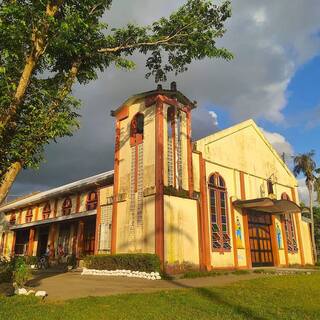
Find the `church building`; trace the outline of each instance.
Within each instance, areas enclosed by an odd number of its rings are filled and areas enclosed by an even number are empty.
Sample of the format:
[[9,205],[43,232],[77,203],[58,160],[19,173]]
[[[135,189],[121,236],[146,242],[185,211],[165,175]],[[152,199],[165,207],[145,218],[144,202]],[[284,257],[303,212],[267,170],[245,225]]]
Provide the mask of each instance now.
[[295,177],[267,140],[253,120],[248,120],[195,141],[191,138],[192,110],[197,106],[178,90],[173,82],[169,91],[159,86],[156,90],[134,95],[111,113],[115,120],[114,170],[110,171],[43,192],[32,194],[3,205],[0,209],[5,218],[5,225],[0,235],[0,255],[7,256],[19,255],[40,256],[50,247],[50,260],[55,261],[62,250],[64,256],[75,255],[80,261],[84,255],[126,253],[156,253],[169,273],[189,267],[205,269],[244,269],[261,266],[280,266],[313,264],[310,224],[301,214]]

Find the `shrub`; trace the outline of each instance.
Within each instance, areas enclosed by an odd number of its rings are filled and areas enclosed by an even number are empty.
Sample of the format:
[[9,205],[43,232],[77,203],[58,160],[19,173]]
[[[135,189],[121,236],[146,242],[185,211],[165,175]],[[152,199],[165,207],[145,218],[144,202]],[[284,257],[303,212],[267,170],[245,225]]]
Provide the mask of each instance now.
[[23,286],[29,279],[31,275],[31,273],[29,267],[26,263],[23,257],[18,257],[13,260],[13,280],[18,286],[19,287]]
[[13,274],[13,263],[5,258],[0,258],[0,283],[9,282],[11,282]]
[[124,254],[106,255],[102,255],[86,256],[84,259],[84,266],[90,269],[105,270],[112,270],[123,269],[135,271],[154,272],[160,272],[160,260],[158,256],[154,254],[149,254],[140,253],[136,254]]
[[212,271],[190,271],[185,273],[182,277],[184,279],[188,279],[206,277],[214,277],[223,275],[227,275],[229,274],[228,272],[211,270]]
[[232,272],[234,275],[240,275],[248,274],[252,273],[248,270],[236,270]]
[[72,267],[73,269],[77,267],[77,260],[76,255],[73,254],[67,257],[67,265]]
[[36,256],[26,256],[25,255],[24,260],[27,265],[36,265],[38,261],[38,257]]

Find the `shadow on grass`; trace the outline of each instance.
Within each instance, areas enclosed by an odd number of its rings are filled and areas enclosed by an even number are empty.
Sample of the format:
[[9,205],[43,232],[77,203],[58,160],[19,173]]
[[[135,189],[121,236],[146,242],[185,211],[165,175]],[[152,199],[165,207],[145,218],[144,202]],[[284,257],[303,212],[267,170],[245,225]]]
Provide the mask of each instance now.
[[192,287],[188,285],[183,284],[175,280],[170,280],[169,282],[173,283],[178,287],[187,289],[191,289],[196,292],[200,296],[210,302],[214,302],[218,304],[223,305],[227,307],[237,314],[242,316],[246,319],[259,320],[266,320],[267,318],[257,315],[251,310],[250,309],[243,306],[231,303],[222,298],[220,295],[205,287]]

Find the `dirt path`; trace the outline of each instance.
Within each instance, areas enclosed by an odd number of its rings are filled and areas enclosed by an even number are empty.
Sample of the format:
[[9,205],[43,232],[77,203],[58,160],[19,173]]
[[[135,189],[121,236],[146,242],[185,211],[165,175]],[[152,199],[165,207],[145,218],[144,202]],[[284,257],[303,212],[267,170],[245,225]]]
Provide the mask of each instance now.
[[253,279],[265,276],[261,274],[229,275],[191,279],[168,280],[159,280],[153,281],[135,278],[96,276],[81,276],[80,273],[71,273],[39,275],[28,283],[30,287],[35,290],[43,290],[47,291],[49,300],[62,300],[90,296],[102,296],[129,293],[133,293],[152,292],[162,290],[212,286],[224,286],[239,281]]

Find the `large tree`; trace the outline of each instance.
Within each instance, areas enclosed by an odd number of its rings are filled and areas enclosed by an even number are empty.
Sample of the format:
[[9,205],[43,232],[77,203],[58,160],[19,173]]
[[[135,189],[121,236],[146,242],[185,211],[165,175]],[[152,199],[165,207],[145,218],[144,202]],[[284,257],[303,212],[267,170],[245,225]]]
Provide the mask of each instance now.
[[315,228],[314,221],[313,206],[314,198],[313,200],[315,182],[316,182],[315,172],[316,168],[316,164],[314,160],[315,153],[312,149],[312,151],[302,154],[300,154],[294,157],[294,166],[293,171],[296,177],[297,176],[302,173],[304,176],[309,195],[309,204],[311,220],[311,232],[313,248],[313,252],[315,260],[317,260],[317,254],[315,238]]
[[130,58],[136,51],[146,56],[146,77],[154,77],[155,81],[165,81],[167,72],[184,72],[192,61],[207,58],[216,58],[231,59],[232,55],[227,49],[216,47],[216,40],[225,34],[224,22],[231,16],[230,2],[226,1],[220,5],[214,5],[210,0],[189,0],[181,7],[167,18],[162,18],[148,26],[141,26],[130,24],[121,28],[111,28],[101,21],[104,12],[111,9],[112,0],[46,0],[42,1],[20,0],[3,0],[0,6],[0,203],[3,201],[16,177],[22,168],[37,167],[41,162],[43,155],[43,149],[46,144],[62,136],[69,135],[78,127],[77,110],[79,103],[71,94],[73,85],[77,82],[83,84],[96,79],[98,71],[103,71],[114,64],[119,67],[129,70],[135,67],[134,63]]

